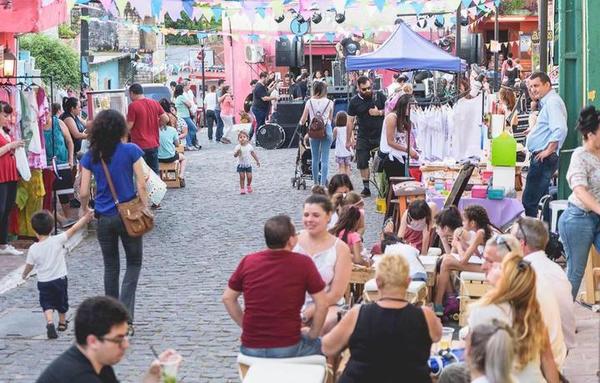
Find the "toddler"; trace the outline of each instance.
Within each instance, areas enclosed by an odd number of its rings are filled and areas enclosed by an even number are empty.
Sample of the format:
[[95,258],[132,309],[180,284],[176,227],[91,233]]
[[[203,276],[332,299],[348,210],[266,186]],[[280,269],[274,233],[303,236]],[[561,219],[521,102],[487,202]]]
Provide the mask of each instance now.
[[335,121],[335,126],[333,130],[333,137],[335,140],[335,159],[338,165],[338,173],[343,174],[350,174],[351,170],[350,166],[352,157],[352,153],[346,147],[346,131],[347,115],[345,111],[341,111],[336,114]]
[[58,337],[54,323],[53,314],[54,310],[58,311],[59,315],[58,331],[65,331],[67,328],[66,313],[68,309],[67,278],[67,272],[65,256],[66,250],[64,246],[68,239],[91,220],[93,212],[88,213],[78,220],[78,222],[65,232],[55,236],[50,235],[54,225],[54,220],[49,211],[41,211],[34,214],[31,219],[31,224],[36,234],[38,241],[29,248],[22,278],[25,279],[32,270],[36,268],[38,281],[37,285],[39,292],[39,301],[44,313],[46,321],[47,337],[54,340]]
[[238,134],[238,140],[239,144],[234,148],[234,157],[238,157],[237,171],[239,175],[240,189],[240,194],[252,193],[253,190],[251,185],[252,181],[252,169],[250,157],[253,157],[258,167],[260,167],[260,163],[252,145],[249,142],[249,135],[244,131],[240,131]]

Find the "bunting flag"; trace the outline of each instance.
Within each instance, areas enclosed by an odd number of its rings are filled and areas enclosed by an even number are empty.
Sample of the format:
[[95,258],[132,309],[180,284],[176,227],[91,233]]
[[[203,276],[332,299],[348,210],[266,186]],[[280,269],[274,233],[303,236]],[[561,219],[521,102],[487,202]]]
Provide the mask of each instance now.
[[264,7],[256,7],[255,9],[257,14],[262,18],[264,19],[266,15],[266,8]]
[[414,2],[411,4],[417,16],[419,16],[423,10],[424,8],[424,4],[419,2]]
[[115,0],[116,4],[117,7],[119,11],[123,14],[125,7],[128,1],[129,0]]
[[462,2],[463,7],[465,8],[469,8],[471,6],[472,0],[461,0]]
[[160,12],[161,14],[163,0],[152,0],[151,3],[152,17],[156,17],[156,18],[160,17]]
[[183,8],[187,15],[191,18],[193,18],[193,12],[194,0],[181,0],[183,5]]
[[333,43],[335,39],[336,35],[336,33],[332,32],[325,32],[325,34],[324,34],[326,38],[329,43]]
[[374,0],[374,2],[379,12],[382,12],[386,2],[386,0]]
[[221,20],[222,16],[222,8],[219,6],[214,6],[210,9],[212,9],[213,15],[216,22],[218,22]]

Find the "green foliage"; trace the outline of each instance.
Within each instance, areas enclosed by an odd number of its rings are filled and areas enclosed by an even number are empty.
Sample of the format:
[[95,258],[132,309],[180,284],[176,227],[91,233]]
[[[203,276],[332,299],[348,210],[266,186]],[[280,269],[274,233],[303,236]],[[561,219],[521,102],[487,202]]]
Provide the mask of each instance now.
[[63,43],[58,39],[42,34],[29,34],[22,36],[19,40],[20,48],[24,50],[30,51],[31,55],[36,58],[36,65],[44,76],[52,76],[55,84],[64,88],[70,87],[74,88],[78,88],[80,84],[80,77],[79,58],[75,51]]
[[526,4],[525,0],[504,0],[503,2],[502,0],[500,12],[502,14],[508,14],[508,15],[512,14],[516,11],[518,11],[526,9]]
[[[205,17],[190,19],[186,12],[181,12],[180,19],[176,20],[177,21],[172,20],[169,14],[165,14],[164,26],[167,28],[182,29],[187,29],[192,31],[196,31],[219,30],[221,27],[220,19],[218,23],[213,17],[209,22]],[[199,44],[198,37],[194,34],[190,35],[165,35],[165,41],[167,45],[195,45]]]
[[59,38],[64,39],[72,39],[76,37],[78,33],[71,29],[70,25],[65,23],[66,24],[60,24],[58,27],[58,32]]

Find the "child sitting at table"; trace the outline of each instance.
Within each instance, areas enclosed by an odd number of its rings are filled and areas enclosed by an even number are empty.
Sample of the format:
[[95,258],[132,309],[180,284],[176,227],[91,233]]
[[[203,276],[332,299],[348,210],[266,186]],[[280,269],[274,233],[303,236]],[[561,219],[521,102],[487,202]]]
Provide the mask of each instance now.
[[452,253],[452,240],[455,230],[462,227],[462,217],[460,212],[456,206],[451,206],[444,209],[435,216],[436,232],[439,237],[442,244],[443,253],[448,254]]
[[343,209],[338,221],[330,231],[330,233],[344,241],[349,247],[351,251],[353,263],[364,266],[370,266],[371,262],[367,259],[363,258],[361,254],[363,250],[363,244],[361,236],[358,231],[364,223],[363,215],[358,207],[351,205]]
[[405,243],[417,248],[422,255],[427,255],[430,244],[431,231],[432,225],[432,210],[426,201],[418,198],[410,203],[407,210],[402,215],[398,236],[403,239]]
[[479,205],[472,205],[467,207],[463,211],[463,226],[454,230],[452,244],[451,252],[443,255],[436,285],[436,291],[434,301],[434,311],[441,317],[444,313],[444,309],[442,303],[445,293],[454,291],[451,283],[450,276],[451,271],[462,271],[481,272],[483,249],[486,242],[492,235],[493,228],[490,222],[485,208]]
[[342,210],[346,207],[350,206],[354,206],[358,207],[361,212],[363,217],[362,224],[358,231],[362,236],[364,233],[364,202],[361,196],[355,192],[351,191],[347,193],[337,193],[332,196],[331,200],[334,206],[334,211],[328,224],[328,229],[332,229],[337,223],[341,214]]

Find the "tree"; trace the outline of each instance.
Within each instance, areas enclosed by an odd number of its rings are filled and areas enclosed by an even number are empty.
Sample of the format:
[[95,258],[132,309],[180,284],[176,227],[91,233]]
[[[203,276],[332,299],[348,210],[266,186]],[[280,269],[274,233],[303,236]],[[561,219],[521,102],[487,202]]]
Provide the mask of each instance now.
[[[199,19],[192,19],[186,14],[188,13],[182,11],[180,14],[180,18],[175,21],[171,18],[169,14],[165,14],[164,26],[168,28],[183,29],[194,31],[218,30],[222,27],[220,22],[216,21],[214,17],[211,17],[210,21],[203,16]],[[195,33],[189,35],[165,35],[165,41],[167,45],[195,45],[200,44]]]
[[63,43],[58,39],[42,34],[29,34],[22,36],[19,40],[20,48],[29,51],[36,60],[36,67],[40,69],[43,76],[52,76],[54,83],[60,87],[67,88],[67,87],[78,88],[80,84],[80,76],[79,59],[77,53],[71,48]]

